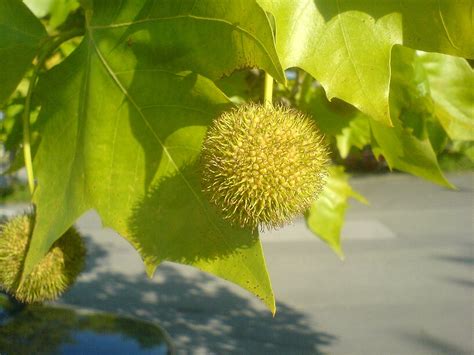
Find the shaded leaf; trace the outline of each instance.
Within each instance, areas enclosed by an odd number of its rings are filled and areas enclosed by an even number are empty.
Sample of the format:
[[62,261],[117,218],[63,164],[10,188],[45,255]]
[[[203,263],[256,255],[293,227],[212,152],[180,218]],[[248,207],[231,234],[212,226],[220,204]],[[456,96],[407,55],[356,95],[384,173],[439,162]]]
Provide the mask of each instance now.
[[41,45],[47,34],[42,24],[28,9],[21,1],[15,0],[0,0],[0,75],[1,79],[0,92],[0,107],[13,92],[22,79]]
[[431,120],[427,122],[426,130],[427,128],[427,134],[433,149],[437,155],[443,152],[449,143],[449,139],[447,134],[442,125],[437,121]]
[[216,82],[216,85],[235,103],[243,103],[249,101],[258,102],[261,97],[263,90],[263,79],[264,75],[254,68],[253,70],[247,70],[235,71],[232,75],[223,78]]
[[357,109],[343,101],[336,98],[331,101],[327,100],[324,90],[321,86],[315,86],[310,89],[303,100],[300,101],[299,107],[310,114],[316,122],[320,130],[325,134],[335,136],[341,134],[343,129],[349,126],[350,122],[360,113]]
[[[118,12],[115,0],[94,1],[92,11],[94,15],[89,21],[88,28],[100,46],[104,56],[109,61],[116,71],[129,70],[130,66],[135,65],[135,70],[146,70],[157,67],[170,70],[190,70],[214,80],[230,74],[236,69],[258,67],[268,72],[279,81],[285,82],[285,77],[276,52],[272,31],[266,15],[254,0],[240,0],[224,3],[216,0],[186,1],[187,0],[158,2],[148,1],[129,1],[121,2]],[[131,49],[140,61],[128,61],[122,59]]]
[[[167,260],[191,265],[240,285],[259,297],[274,313],[275,303],[258,235],[250,230],[232,228],[211,208],[201,194],[198,173],[195,168],[207,126],[223,110],[229,107],[229,100],[211,81],[195,73],[180,69],[193,69],[215,78],[242,65],[266,66],[273,61],[261,43],[272,46],[271,33],[265,30],[268,22],[264,13],[252,10],[252,1],[233,2],[226,11],[215,2],[200,2],[191,10],[187,1],[166,2],[159,7],[152,2],[123,2],[117,7],[106,1],[94,3],[93,19],[88,18],[89,27],[81,45],[63,62],[47,73],[40,81],[38,91],[43,105],[40,115],[42,141],[34,158],[38,184],[33,200],[37,207],[37,220],[25,266],[25,272],[29,271],[56,239],[87,209],[96,208],[105,225],[114,228],[140,251],[150,275],[160,262]],[[249,36],[230,24],[238,11],[248,11],[239,26],[256,35]],[[215,51],[201,46],[206,34],[212,32],[213,40],[209,46],[218,46]]]
[[367,203],[366,199],[352,189],[348,182],[349,177],[341,166],[332,166],[329,171],[329,176],[327,180],[327,184],[316,201],[312,205],[305,215],[307,225],[311,231],[324,241],[339,257],[344,258],[344,255],[341,246],[340,236],[348,203],[348,199],[352,197],[363,203]]
[[342,158],[346,158],[352,146],[355,146],[360,149],[369,144],[371,140],[370,128],[369,126],[368,117],[351,105],[341,100],[335,98],[331,101],[327,100],[324,90],[321,86],[315,86],[308,92],[300,103],[300,108],[311,114],[313,118],[322,132],[328,135],[336,137],[337,147]]

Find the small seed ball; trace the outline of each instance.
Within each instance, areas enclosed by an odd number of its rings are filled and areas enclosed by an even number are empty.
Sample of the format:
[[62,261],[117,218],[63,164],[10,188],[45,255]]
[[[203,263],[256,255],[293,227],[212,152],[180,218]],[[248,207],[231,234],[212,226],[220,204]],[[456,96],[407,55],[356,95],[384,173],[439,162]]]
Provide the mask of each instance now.
[[40,302],[55,299],[73,284],[84,265],[85,255],[85,248],[82,238],[74,227],[69,228],[52,246],[48,252],[20,285],[20,279],[26,255],[27,249],[34,225],[35,218],[32,213],[15,216],[0,226],[0,287],[21,302],[28,303]]
[[325,183],[329,158],[328,150],[323,137],[312,120],[299,111],[279,106],[275,107],[253,104],[246,104],[224,113],[213,121],[204,140],[201,157],[202,173],[201,183],[203,191],[222,214],[227,219],[233,224],[246,228],[278,228],[288,223],[296,216],[304,212],[317,197]]

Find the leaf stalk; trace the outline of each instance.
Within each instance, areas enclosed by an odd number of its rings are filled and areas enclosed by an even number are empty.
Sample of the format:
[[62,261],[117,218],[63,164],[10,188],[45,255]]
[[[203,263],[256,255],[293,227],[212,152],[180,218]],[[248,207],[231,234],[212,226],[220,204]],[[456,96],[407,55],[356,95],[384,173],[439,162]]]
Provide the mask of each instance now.
[[273,80],[272,76],[267,73],[265,73],[264,90],[264,102],[266,106],[272,106],[273,86]]

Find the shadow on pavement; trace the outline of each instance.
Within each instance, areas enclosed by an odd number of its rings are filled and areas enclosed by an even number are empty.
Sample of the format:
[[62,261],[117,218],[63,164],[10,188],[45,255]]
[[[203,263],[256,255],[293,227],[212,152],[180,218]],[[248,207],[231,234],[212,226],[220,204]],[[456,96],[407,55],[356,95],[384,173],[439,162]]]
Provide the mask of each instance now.
[[107,250],[87,237],[88,253],[87,265],[84,275],[70,291],[62,298],[62,302],[88,308],[130,315],[146,320],[157,321],[170,335],[178,350],[188,352],[203,351],[207,353],[253,353],[257,354],[274,353],[302,353],[321,354],[324,348],[335,341],[336,337],[327,333],[313,330],[309,325],[304,314],[284,304],[277,304],[277,313],[274,319],[269,311],[252,303],[251,297],[238,294],[205,273],[197,273],[168,264],[161,265],[157,270],[157,274],[153,280],[148,279],[144,273],[132,276],[107,270],[102,266],[98,272],[93,271],[106,261]]
[[446,341],[434,336],[424,333],[418,334],[403,334],[404,338],[416,343],[426,350],[430,354],[459,355],[470,354],[464,350],[460,347],[455,344]]
[[[445,254],[439,254],[434,257],[436,260],[447,263],[451,263],[456,264],[460,267],[463,267],[471,269],[474,264],[474,258],[472,254],[474,248],[474,244],[470,243],[462,245],[461,252],[459,255]],[[444,280],[456,285],[463,287],[470,288],[474,288],[474,282],[472,279],[472,277],[469,279],[456,276],[443,277]]]

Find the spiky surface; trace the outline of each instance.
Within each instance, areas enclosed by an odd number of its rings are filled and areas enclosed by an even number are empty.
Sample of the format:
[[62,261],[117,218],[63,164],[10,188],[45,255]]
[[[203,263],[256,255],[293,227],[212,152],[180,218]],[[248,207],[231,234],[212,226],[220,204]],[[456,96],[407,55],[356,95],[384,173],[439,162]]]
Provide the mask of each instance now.
[[25,258],[28,244],[34,224],[34,214],[22,214],[13,218],[0,226],[0,287],[20,301],[26,303],[30,303],[56,299],[62,293],[73,283],[84,266],[85,252],[85,247],[82,239],[74,227],[69,228],[64,235],[56,241],[42,260],[25,279],[21,285],[19,284],[22,268]]
[[305,211],[314,200],[323,187],[327,173],[328,151],[323,137],[311,119],[296,110],[282,107],[271,107],[254,104],[248,104],[224,113],[215,120],[209,129],[203,144],[202,155],[202,187],[212,203],[222,212],[223,216],[235,225],[252,228],[277,228],[289,222],[297,215]]

